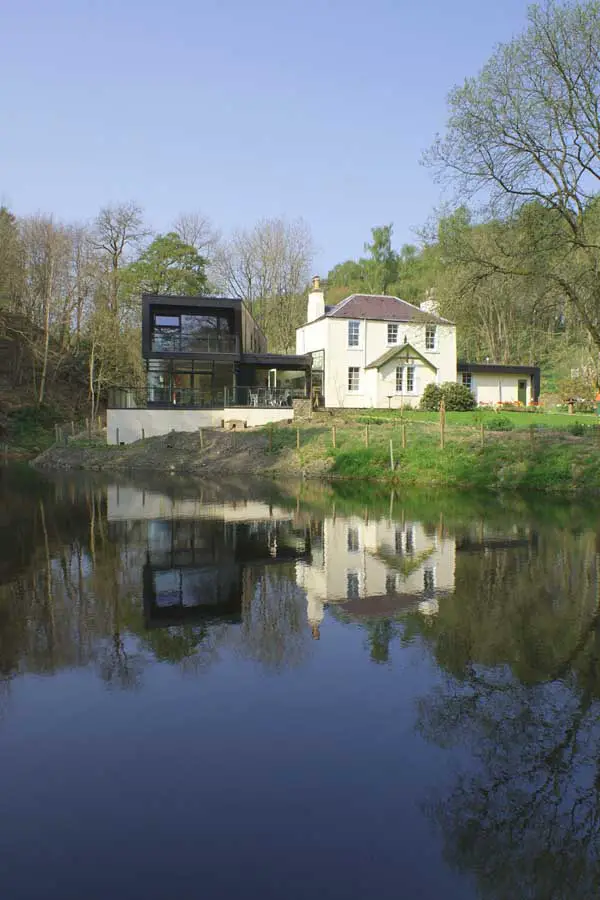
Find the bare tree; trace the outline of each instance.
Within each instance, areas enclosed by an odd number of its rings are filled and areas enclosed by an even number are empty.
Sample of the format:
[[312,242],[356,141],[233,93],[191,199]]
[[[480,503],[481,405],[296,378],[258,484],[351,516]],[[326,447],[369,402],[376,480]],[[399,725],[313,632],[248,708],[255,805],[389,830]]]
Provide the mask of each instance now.
[[150,232],[144,227],[142,211],[138,205],[130,201],[116,206],[108,206],[103,208],[98,215],[95,222],[95,233],[94,244],[96,248],[104,257],[108,270],[108,307],[117,318],[119,311],[119,270],[125,261],[128,249],[140,243]]
[[[26,286],[24,309],[33,326],[26,336],[34,353],[34,378],[36,362],[40,363],[40,377],[37,389],[37,401],[42,404],[45,397],[51,346],[51,332],[64,316],[64,298],[68,293],[71,241],[68,229],[54,222],[52,217],[35,216],[21,221],[21,231],[26,263]],[[59,352],[61,348],[55,343],[54,352]]]
[[181,213],[174,222],[172,230],[182,241],[192,247],[199,253],[210,260],[220,239],[220,233],[214,227],[208,217],[198,212]]
[[230,239],[219,246],[214,261],[214,269],[220,287],[229,294],[241,297],[249,303],[266,334],[273,350],[288,351],[294,344],[295,327],[301,323],[303,308],[303,292],[308,281],[314,253],[314,244],[308,225],[301,219],[291,222],[280,219],[266,219],[259,222],[253,229],[236,231]]
[[75,347],[79,344],[86,311],[90,310],[101,272],[99,262],[94,247],[94,238],[86,226],[76,225],[71,228],[72,240],[72,270],[73,320],[70,325],[74,331],[74,339]]

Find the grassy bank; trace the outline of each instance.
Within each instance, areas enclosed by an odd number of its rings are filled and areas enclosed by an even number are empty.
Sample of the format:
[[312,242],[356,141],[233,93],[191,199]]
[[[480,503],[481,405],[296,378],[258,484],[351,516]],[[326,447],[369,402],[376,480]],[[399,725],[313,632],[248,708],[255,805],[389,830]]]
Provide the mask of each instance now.
[[39,458],[36,464],[53,468],[82,468],[102,470],[147,470],[196,474],[207,478],[222,475],[329,477],[396,486],[427,488],[447,487],[488,491],[538,491],[560,494],[600,492],[600,427],[594,417],[519,413],[449,414],[442,448],[438,414],[414,413],[405,416],[342,412],[335,415],[318,414],[310,421],[236,433],[206,430],[201,441],[198,433],[172,434],[121,447],[108,447],[100,441],[73,440],[65,447],[53,447]]
[[[307,464],[314,455],[326,454],[331,460],[330,474],[341,478],[358,479],[419,487],[453,487],[481,490],[527,490],[559,493],[582,493],[586,491],[600,491],[600,429],[595,418],[590,416],[546,415],[538,413],[475,413],[448,414],[442,449],[439,416],[434,413],[412,413],[401,418],[397,415],[379,416],[362,415],[337,419],[328,430],[308,428],[301,435],[299,456]],[[282,433],[280,440],[289,441]]]
[[57,425],[67,433],[84,429],[84,420],[80,414],[71,409],[50,404],[20,406],[10,410],[0,418],[0,450],[3,456],[14,462],[35,458],[54,444]]

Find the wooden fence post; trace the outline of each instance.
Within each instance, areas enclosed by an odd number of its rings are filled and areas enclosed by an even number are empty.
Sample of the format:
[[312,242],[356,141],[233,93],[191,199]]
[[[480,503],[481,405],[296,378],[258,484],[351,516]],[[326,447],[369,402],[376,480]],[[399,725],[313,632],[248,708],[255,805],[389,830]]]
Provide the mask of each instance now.
[[102,429],[102,422],[100,414],[97,418],[97,426],[99,431],[103,430]]
[[142,440],[145,440],[145,430],[143,427],[141,430],[142,438]]
[[203,433],[203,429],[199,427],[199,437],[200,449],[203,450],[204,446]]
[[296,429],[296,447],[298,451],[300,448],[300,430],[298,426]]
[[394,458],[393,443],[393,439],[390,438],[389,444],[390,454],[390,467],[391,471],[394,471]]
[[407,444],[406,429],[406,423],[402,423],[401,429],[402,445],[402,449],[406,449]]
[[71,435],[74,436],[75,434],[75,426],[74,421],[71,421],[70,426],[71,424]]
[[480,439],[481,445],[483,448],[484,444],[484,425],[483,420],[480,424]]
[[120,445],[119,436],[119,429],[117,426],[116,431],[116,443],[118,447]]
[[445,403],[443,397],[440,402],[440,410],[439,408],[440,416],[440,448],[444,450],[445,444]]
[[336,447],[336,426],[332,424],[332,445],[335,450]]

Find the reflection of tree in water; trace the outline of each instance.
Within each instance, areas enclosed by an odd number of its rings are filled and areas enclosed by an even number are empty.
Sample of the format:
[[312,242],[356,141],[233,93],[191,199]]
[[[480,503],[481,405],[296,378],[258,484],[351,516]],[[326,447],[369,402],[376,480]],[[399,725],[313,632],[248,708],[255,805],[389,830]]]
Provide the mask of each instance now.
[[444,747],[466,747],[473,761],[460,775],[448,795],[432,800],[426,809],[443,830],[447,857],[458,869],[476,873],[482,896],[502,900],[510,898],[584,898],[597,896],[600,873],[600,627],[598,608],[598,576],[595,537],[589,534],[578,537],[564,533],[544,542],[537,552],[496,551],[482,557],[457,558],[456,593],[442,602],[437,620],[424,622],[419,630],[448,676],[445,685],[420,702],[419,728],[428,739]]
[[209,621],[201,625],[173,625],[154,629],[150,631],[143,629],[139,635],[142,645],[150,651],[156,660],[173,664],[180,664],[183,670],[189,673],[198,673],[206,669],[218,659],[218,650],[227,633],[228,625]]
[[299,664],[307,655],[309,648],[309,635],[306,616],[306,596],[295,582],[294,565],[281,565],[275,570],[268,567],[247,568],[244,573],[244,588],[240,651],[268,668],[279,669]]
[[393,620],[388,618],[366,622],[364,625],[367,631],[368,637],[368,644],[370,651],[370,659],[377,664],[389,663],[390,653],[390,645],[392,641],[396,636],[398,632],[398,626]]

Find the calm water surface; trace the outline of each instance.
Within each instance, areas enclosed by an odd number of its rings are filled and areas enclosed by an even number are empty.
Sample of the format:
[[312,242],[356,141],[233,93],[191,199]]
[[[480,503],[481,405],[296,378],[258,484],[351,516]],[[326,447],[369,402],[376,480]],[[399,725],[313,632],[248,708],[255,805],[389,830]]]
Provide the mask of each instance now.
[[124,898],[461,898],[597,898],[600,882],[600,658],[599,579],[600,525],[593,510],[566,505],[451,497],[358,494],[313,485],[296,488],[201,485],[168,480],[41,479],[28,471],[0,471],[0,867],[3,896],[10,900]]

